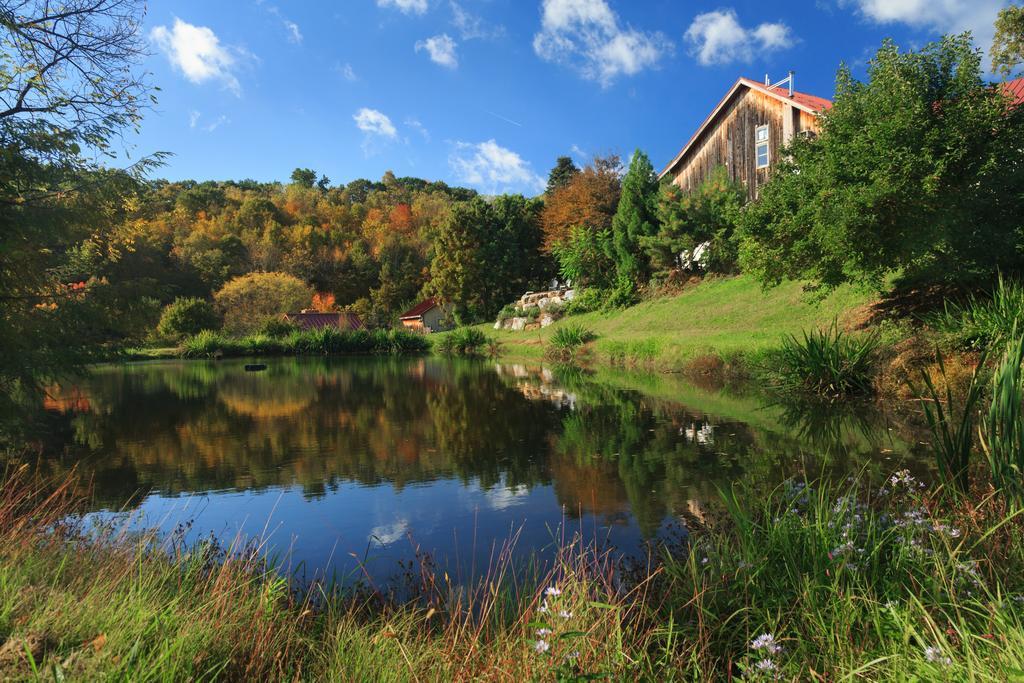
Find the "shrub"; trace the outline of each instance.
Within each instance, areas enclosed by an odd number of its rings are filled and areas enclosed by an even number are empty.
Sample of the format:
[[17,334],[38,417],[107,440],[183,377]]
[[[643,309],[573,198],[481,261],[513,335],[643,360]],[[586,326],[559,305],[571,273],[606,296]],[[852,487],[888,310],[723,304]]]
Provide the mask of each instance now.
[[209,330],[204,330],[182,341],[181,354],[184,358],[212,358],[218,356],[239,355],[242,350],[241,344],[231,338],[221,333]]
[[488,351],[500,349],[500,346],[493,339],[478,329],[465,327],[456,329],[445,335],[435,347],[441,353],[448,355],[473,356],[482,356]]
[[265,321],[258,330],[258,333],[269,337],[278,338],[282,338],[287,337],[296,332],[300,332],[303,330],[299,326],[283,318],[272,318]]
[[567,302],[565,311],[567,315],[576,315],[600,310],[609,296],[609,292],[607,290],[595,288],[581,288],[575,290],[573,299]]
[[772,372],[777,389],[795,392],[808,393],[830,398],[838,398],[854,395],[866,395],[872,393],[872,362],[879,343],[877,333],[854,338],[839,331],[838,324],[835,320],[826,331],[816,330],[803,334],[802,340],[792,335],[783,337],[781,350],[773,356],[776,367]]
[[1007,282],[1000,276],[996,287],[987,298],[972,296],[963,302],[946,302],[944,311],[925,319],[940,335],[947,345],[959,349],[985,349],[1001,340],[1009,339],[1015,329],[1024,329],[1024,286],[1017,282]]
[[157,333],[162,337],[169,339],[176,339],[197,334],[203,330],[211,330],[219,328],[221,321],[216,311],[211,303],[203,299],[192,297],[187,297],[176,299],[164,308],[157,327]]
[[991,387],[991,404],[982,429],[982,445],[989,464],[993,484],[1016,506],[1024,501],[1024,406],[1024,337],[1015,337],[1007,346],[1003,356],[993,375]]
[[581,359],[582,350],[585,345],[594,340],[596,336],[592,331],[580,324],[568,324],[555,329],[549,340],[549,345],[545,352],[545,356],[552,361],[562,363],[574,363]]
[[294,276],[284,273],[251,273],[230,281],[214,295],[215,303],[224,316],[224,329],[233,334],[253,333],[269,321],[285,313],[300,310],[308,305],[313,295],[311,288]]
[[501,309],[498,314],[497,319],[500,322],[515,317],[519,316],[519,308],[514,304],[508,304]]

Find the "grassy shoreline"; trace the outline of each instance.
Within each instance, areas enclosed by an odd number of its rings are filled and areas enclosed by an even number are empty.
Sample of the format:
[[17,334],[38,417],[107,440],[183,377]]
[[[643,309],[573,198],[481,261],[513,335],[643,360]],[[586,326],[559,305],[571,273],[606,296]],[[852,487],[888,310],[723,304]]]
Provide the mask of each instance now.
[[754,359],[778,346],[783,336],[827,326],[837,319],[841,324],[855,321],[871,302],[873,295],[845,286],[819,300],[812,300],[799,283],[791,282],[766,290],[750,276],[710,277],[676,295],[658,297],[622,310],[592,312],[565,318],[542,330],[519,332],[493,329],[493,323],[475,326],[501,343],[505,358],[532,361],[541,360],[552,336],[565,325],[581,325],[598,335],[592,346],[594,359],[602,364],[641,367],[666,372],[684,371],[696,358],[715,356],[724,359]]
[[570,540],[549,569],[524,580],[505,561],[472,586],[457,586],[425,565],[418,568],[416,597],[402,603],[386,599],[371,588],[341,592],[317,583],[300,592],[267,564],[259,544],[183,547],[175,540],[105,528],[84,536],[65,520],[82,499],[73,481],[43,482],[23,470],[7,474],[0,495],[0,676],[13,679],[61,679],[434,680],[583,680],[592,675],[613,679],[706,680],[741,676],[747,680],[837,680],[851,677],[872,680],[1010,680],[1024,655],[1024,527],[994,498],[978,490],[977,503],[946,498],[899,472],[880,487],[860,482],[791,482],[761,497],[741,490],[725,493],[722,513],[692,524],[689,544],[667,549],[657,562],[627,566]]

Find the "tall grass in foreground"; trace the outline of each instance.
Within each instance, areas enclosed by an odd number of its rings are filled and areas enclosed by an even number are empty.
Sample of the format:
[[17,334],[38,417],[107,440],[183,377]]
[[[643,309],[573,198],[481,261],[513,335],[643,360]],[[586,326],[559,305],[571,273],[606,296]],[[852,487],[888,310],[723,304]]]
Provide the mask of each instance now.
[[392,355],[422,353],[431,347],[423,335],[400,330],[360,330],[342,331],[331,327],[307,331],[293,331],[284,336],[277,336],[261,333],[240,337],[232,337],[223,333],[211,331],[203,331],[183,341],[180,352],[183,358],[206,358],[248,356],[361,354]]
[[1011,680],[1024,660],[1024,535],[1019,517],[1006,517],[996,498],[980,496],[976,506],[951,508],[928,495],[908,473],[897,473],[880,489],[858,483],[788,483],[763,496],[743,489],[726,493],[724,513],[706,509],[706,521],[660,562],[639,562],[629,570],[577,540],[568,539],[548,571],[514,572],[507,543],[484,578],[461,585],[422,563],[415,598],[405,603],[389,600],[369,585],[345,593],[318,582],[300,592],[265,563],[261,546],[241,543],[224,551],[205,543],[191,548],[148,534],[126,534],[110,527],[87,534],[66,520],[80,498],[71,482],[39,482],[23,470],[7,475],[0,490],[0,678],[175,680],[584,680],[593,676],[614,680],[843,680]]
[[801,339],[792,335],[783,337],[780,350],[772,356],[776,366],[770,370],[778,389],[789,392],[811,394],[829,398],[839,398],[856,395],[866,395],[873,392],[872,375],[873,358],[879,345],[878,334],[868,334],[854,337],[840,331],[837,320],[833,320],[829,329],[804,332]]
[[990,348],[993,344],[1010,340],[1016,331],[1024,330],[1024,285],[1015,281],[1007,281],[1000,275],[995,289],[987,296],[971,296],[961,303],[946,301],[943,311],[927,318],[926,322],[939,333],[947,345],[962,350],[975,349],[980,350]]
[[1018,505],[1024,503],[1024,367],[1024,337],[1017,337],[1007,344],[1003,357],[993,374],[991,403],[984,424],[982,444],[989,466],[993,484]]
[[974,440],[975,426],[984,389],[980,374],[985,362],[985,353],[980,357],[972,374],[962,401],[955,400],[941,352],[936,351],[936,359],[944,391],[940,392],[928,371],[922,368],[921,374],[926,394],[919,392],[911,385],[912,392],[919,395],[926,420],[932,435],[931,443],[938,469],[944,481],[954,485],[961,492],[966,492],[969,487],[970,460],[975,448]]

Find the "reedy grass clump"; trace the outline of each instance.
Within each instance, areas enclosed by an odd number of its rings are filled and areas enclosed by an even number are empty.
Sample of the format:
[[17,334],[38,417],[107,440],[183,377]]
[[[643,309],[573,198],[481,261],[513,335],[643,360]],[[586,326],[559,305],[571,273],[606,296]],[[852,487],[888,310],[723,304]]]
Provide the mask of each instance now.
[[832,399],[872,394],[873,359],[879,343],[877,334],[851,336],[839,330],[838,321],[834,320],[828,329],[804,332],[801,339],[791,335],[783,337],[781,347],[776,353],[770,355],[774,367],[767,371],[779,391],[809,394]]
[[204,331],[184,341],[181,347],[181,355],[186,358],[200,358],[246,356],[365,354],[392,355],[421,353],[429,350],[429,342],[421,335],[401,330],[357,330],[343,331],[330,327],[304,331],[293,331],[282,337],[261,333],[235,338],[218,332]]
[[1007,281],[1000,275],[996,286],[990,295],[981,297],[972,295],[962,302],[947,301],[942,312],[929,316],[925,320],[948,346],[962,350],[985,350],[999,342],[1011,340],[1017,330],[1024,330],[1024,285],[1015,281]]
[[982,432],[982,444],[987,460],[993,484],[1016,506],[1024,504],[1024,367],[1024,337],[1017,337],[1014,331],[1014,338],[1007,345],[1001,361],[993,373],[991,388],[991,401]]
[[444,334],[434,346],[435,350],[445,355],[454,355],[468,357],[481,357],[486,355],[492,357],[500,355],[501,347],[500,342],[478,329],[471,327],[461,327]]
[[960,492],[966,492],[969,487],[969,477],[971,457],[975,450],[974,434],[984,387],[980,374],[985,362],[985,354],[978,360],[961,402],[954,399],[952,385],[948,378],[941,352],[936,351],[936,360],[945,392],[939,392],[928,370],[921,369],[926,395],[911,386],[911,391],[919,397],[932,437],[931,445],[939,472],[944,481]]
[[586,345],[595,339],[596,335],[589,328],[577,323],[570,323],[556,328],[549,340],[545,353],[545,358],[550,361],[565,364],[572,364],[580,361],[584,354]]

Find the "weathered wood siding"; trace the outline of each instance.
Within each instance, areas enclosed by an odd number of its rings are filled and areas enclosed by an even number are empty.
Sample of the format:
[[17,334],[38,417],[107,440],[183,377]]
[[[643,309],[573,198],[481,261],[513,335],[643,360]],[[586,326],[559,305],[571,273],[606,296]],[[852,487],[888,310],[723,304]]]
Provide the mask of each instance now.
[[[788,134],[796,135],[805,130],[817,131],[816,117],[768,95],[749,88],[741,88],[719,113],[716,120],[707,128],[672,172],[674,183],[684,189],[693,190],[719,166],[725,166],[733,179],[743,182],[747,188],[749,200],[757,199],[759,188],[767,181],[770,172],[779,158],[779,152]],[[769,167],[761,169],[756,168],[755,130],[766,123],[769,127]],[[790,116],[791,127],[786,125],[785,116]]]

